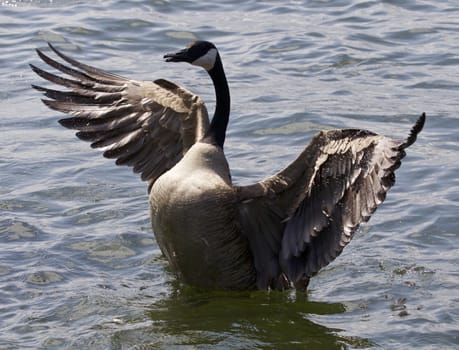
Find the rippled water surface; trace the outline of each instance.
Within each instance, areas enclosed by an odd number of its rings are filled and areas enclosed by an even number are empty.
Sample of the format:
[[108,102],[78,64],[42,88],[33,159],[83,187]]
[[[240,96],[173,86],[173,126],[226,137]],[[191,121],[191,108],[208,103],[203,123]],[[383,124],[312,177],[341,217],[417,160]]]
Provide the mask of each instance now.
[[[454,1],[429,0],[339,1],[132,1],[0,0],[0,349],[154,349],[222,348],[235,349],[330,349],[363,348],[392,349],[456,349],[459,345],[459,116],[459,5]],[[214,41],[221,51],[230,84],[233,103],[226,150],[236,183],[248,184],[285,167],[319,129],[350,127],[366,128],[396,138],[404,138],[418,115],[425,110],[429,118],[416,144],[410,148],[387,200],[338,259],[313,278],[308,295],[268,292],[229,293],[196,291],[177,282],[169,271],[152,234],[148,214],[146,187],[128,168],[118,168],[57,124],[61,115],[46,108],[30,85],[41,81],[29,68],[28,63],[40,64],[34,50],[51,42],[82,61],[138,79],[168,78],[199,93],[213,109],[213,90],[205,73],[189,66],[163,63],[162,54],[178,49],[195,38]]]

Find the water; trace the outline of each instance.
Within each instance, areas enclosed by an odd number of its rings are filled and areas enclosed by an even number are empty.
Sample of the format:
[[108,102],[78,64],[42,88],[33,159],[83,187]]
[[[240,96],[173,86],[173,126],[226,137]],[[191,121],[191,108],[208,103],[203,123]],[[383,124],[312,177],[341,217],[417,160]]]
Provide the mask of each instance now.
[[[459,177],[459,116],[459,6],[447,1],[250,1],[114,1],[28,1],[0,0],[0,179],[0,349],[145,349],[149,348],[180,349],[198,348],[261,349],[305,348],[310,349],[374,348],[379,349],[456,349],[459,344]],[[148,214],[146,187],[128,168],[118,168],[57,124],[60,114],[47,109],[29,85],[40,82],[27,65],[40,63],[33,49],[46,47],[47,40],[79,59],[111,71],[139,79],[167,78],[198,92],[213,109],[213,92],[206,74],[189,66],[163,63],[161,56],[196,38],[212,40],[220,47],[232,93],[232,118],[225,148],[237,183],[249,184],[279,170],[292,161],[317,130],[338,127],[362,127],[397,138],[404,138],[418,115],[425,110],[428,116],[426,126],[397,173],[397,183],[368,224],[362,227],[342,255],[311,281],[309,294],[255,292],[233,293],[196,291],[177,282],[169,271],[152,236]]]

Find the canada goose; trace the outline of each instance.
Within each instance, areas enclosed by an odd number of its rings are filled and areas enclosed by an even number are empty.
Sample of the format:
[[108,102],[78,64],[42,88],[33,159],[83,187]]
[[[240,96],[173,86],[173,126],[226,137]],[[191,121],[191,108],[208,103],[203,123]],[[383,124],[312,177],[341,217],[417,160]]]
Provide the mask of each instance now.
[[279,173],[250,186],[233,186],[223,148],[230,111],[230,94],[221,59],[216,47],[211,42],[197,41],[177,53],[164,55],[166,62],[184,62],[203,67],[212,79],[216,95],[215,113],[210,123],[205,105],[199,96],[167,80],[143,81],[132,80],[85,65],[65,55],[49,44],[55,54],[71,66],[64,65],[37,50],[39,56],[46,64],[69,76],[65,78],[30,65],[41,78],[70,89],[62,91],[32,85],[50,99],[42,100],[48,107],[72,115],[59,121],[64,127],[78,130],[77,137],[104,151],[103,156],[115,159],[117,165],[128,165],[148,183],[152,227],[161,250],[180,279],[194,286],[221,289],[285,289],[294,286],[299,290],[306,290],[310,278],[339,255],[352,238],[359,224],[368,220],[395,181],[394,171],[398,168],[407,148],[414,143],[425,122],[425,113],[419,117],[406,140],[401,142],[365,130],[353,129],[320,131],[295,160]]

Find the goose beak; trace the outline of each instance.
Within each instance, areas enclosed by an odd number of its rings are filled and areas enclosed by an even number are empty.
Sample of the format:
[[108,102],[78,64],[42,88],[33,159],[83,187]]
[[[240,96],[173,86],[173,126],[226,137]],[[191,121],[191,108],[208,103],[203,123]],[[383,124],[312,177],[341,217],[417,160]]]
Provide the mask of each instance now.
[[190,58],[188,50],[187,48],[174,53],[169,53],[164,55],[164,58],[166,62],[190,62],[191,60],[191,56]]

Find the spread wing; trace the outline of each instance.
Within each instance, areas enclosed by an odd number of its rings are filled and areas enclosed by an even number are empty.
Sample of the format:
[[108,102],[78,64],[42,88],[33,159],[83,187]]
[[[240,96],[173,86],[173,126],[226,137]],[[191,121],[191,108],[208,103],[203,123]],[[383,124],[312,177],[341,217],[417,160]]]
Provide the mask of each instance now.
[[400,166],[401,160],[405,155],[405,149],[413,143],[423,126],[425,119],[424,113],[416,123],[406,141],[402,143],[367,131],[350,129],[325,131],[317,134],[297,159],[281,172],[252,186],[237,187],[240,202],[239,209],[242,227],[250,242],[258,275],[258,288],[283,289],[293,282],[298,289],[305,288],[310,277],[336,258],[350,241],[354,233],[361,223],[368,221],[371,215],[384,200],[387,192],[393,185],[395,181],[394,171]]
[[32,69],[42,78],[68,89],[63,91],[32,85],[35,89],[42,91],[47,98],[42,101],[50,108],[69,114],[70,117],[58,121],[65,127],[78,130],[76,136],[85,141],[91,141],[91,147],[102,149],[104,157],[116,159],[116,164],[131,166],[136,173],[140,173],[142,180],[147,181],[150,188],[158,177],[177,163],[191,146],[203,136],[209,123],[206,107],[200,98],[189,91],[171,82],[161,79],[154,81],[136,81],[103,71],[79,62],[67,56],[49,44],[50,48],[68,65],[62,64],[37,50],[39,57],[48,65],[62,74],[57,75],[31,65]]

